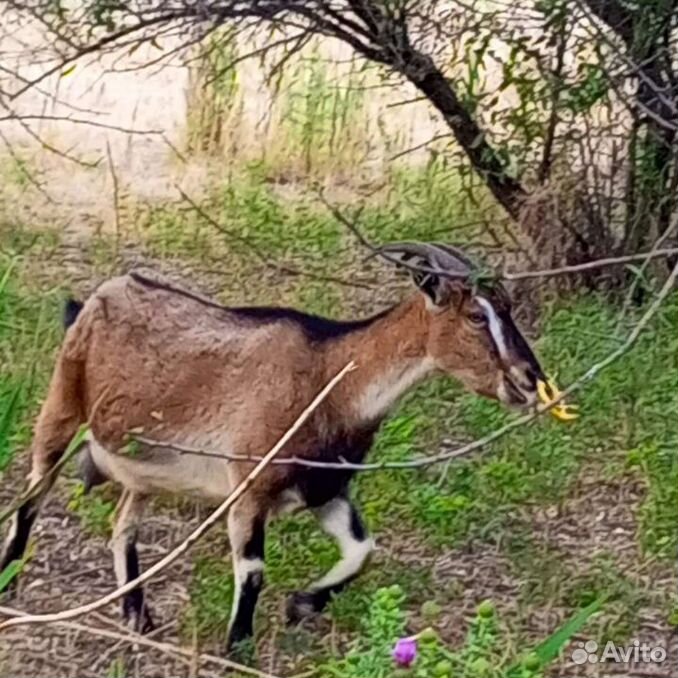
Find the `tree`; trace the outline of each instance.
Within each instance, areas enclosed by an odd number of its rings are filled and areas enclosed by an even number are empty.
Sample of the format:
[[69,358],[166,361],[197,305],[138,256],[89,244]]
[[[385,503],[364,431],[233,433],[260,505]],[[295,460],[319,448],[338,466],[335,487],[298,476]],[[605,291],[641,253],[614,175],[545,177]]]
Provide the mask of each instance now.
[[[83,55],[135,45],[167,35],[180,36],[182,47],[192,46],[225,25],[233,35],[272,28],[281,37],[270,44],[284,45],[290,54],[302,48],[308,35],[328,36],[348,44],[364,58],[410,82],[442,116],[468,162],[498,202],[534,244],[535,258],[552,263],[575,263],[613,251],[626,252],[648,247],[669,223],[669,216],[676,208],[675,190],[678,179],[678,82],[675,70],[678,14],[675,0],[645,0],[637,3],[614,0],[532,0],[483,3],[478,0],[342,0],[136,0],[114,1],[89,0],[75,8],[59,0],[13,0],[5,2],[17,20],[39,21],[55,41],[51,48],[60,55],[36,80],[24,82],[13,92],[2,96],[6,106],[43,77],[63,69]],[[484,74],[489,62],[502,70],[503,78],[492,86]],[[502,91],[515,102],[512,107],[501,102]],[[609,162],[601,157],[603,146],[613,159]]]

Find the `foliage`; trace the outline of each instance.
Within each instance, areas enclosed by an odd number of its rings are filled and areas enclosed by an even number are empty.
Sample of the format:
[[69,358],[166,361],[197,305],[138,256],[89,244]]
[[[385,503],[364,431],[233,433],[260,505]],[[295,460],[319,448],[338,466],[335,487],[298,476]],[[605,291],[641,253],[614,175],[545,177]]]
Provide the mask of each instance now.
[[84,529],[93,534],[101,536],[109,536],[111,531],[111,520],[115,506],[114,502],[104,499],[99,493],[95,492],[89,495],[84,494],[84,487],[82,483],[78,483],[72,488],[70,499],[68,503],[68,509],[76,514],[80,519]]
[[[45,387],[47,374],[38,368],[41,362],[40,356],[49,355],[55,347],[58,336],[58,325],[52,321],[61,314],[58,310],[59,291],[55,288],[39,295],[27,288],[20,274],[21,260],[18,255],[0,256],[0,363],[3,367],[0,373],[0,471],[8,464],[15,450],[28,441],[29,427],[26,416],[27,412],[34,412],[38,398]],[[31,240],[16,232],[8,243],[10,248],[20,251]],[[42,243],[33,241],[34,252],[51,241],[51,236],[46,236]]]
[[[419,143],[434,155],[442,153],[466,178],[464,199],[483,201],[489,191],[527,242],[522,247],[547,263],[569,263],[607,254],[612,249],[630,253],[647,247],[666,229],[677,208],[675,178],[678,92],[676,72],[675,5],[665,0],[631,3],[620,0],[597,1],[531,0],[516,8],[511,1],[463,4],[441,12],[434,3],[381,2],[289,3],[279,0],[231,3],[203,2],[198,10],[184,0],[169,0],[159,10],[150,3],[122,2],[110,4],[92,0],[79,12],[69,11],[60,1],[35,10],[30,2],[15,2],[4,31],[13,33],[35,19],[47,29],[37,51],[49,53],[55,40],[67,47],[62,75],[69,73],[77,59],[94,51],[112,53],[121,46],[133,53],[147,43],[162,52],[149,63],[169,62],[177,51],[160,46],[168,32],[189,47],[200,46],[195,110],[191,112],[189,147],[207,150],[219,145],[228,160],[260,130],[255,123],[248,130],[230,122],[240,115],[244,80],[237,66],[248,57],[258,60],[265,72],[264,107],[271,108],[276,98],[284,102],[276,135],[267,136],[263,162],[288,164],[278,177],[287,180],[298,175],[317,178],[332,165],[343,178],[354,179],[359,165],[372,164],[373,133],[388,128],[380,114],[374,124],[366,125],[363,113],[371,107],[368,92],[382,88],[394,94],[389,107],[412,98],[403,85],[426,103],[438,126],[457,142],[440,147],[429,141]],[[550,247],[545,248],[524,213],[537,200],[548,212]],[[50,61],[29,52],[24,58],[31,63],[46,64]],[[28,87],[18,68],[14,74],[19,92]],[[332,53],[339,43],[350,49],[349,58]],[[329,69],[327,61],[349,63],[344,69]],[[600,277],[585,277],[589,287],[601,283]]]
[[201,557],[195,561],[190,593],[193,603],[182,620],[183,632],[189,639],[195,635],[202,639],[215,640],[219,643],[224,643],[226,639],[231,608],[233,589],[233,583],[230,560],[226,558]]
[[356,676],[369,676],[373,678],[385,678],[393,675],[416,678],[478,678],[482,676],[489,678],[537,678],[544,675],[544,670],[555,659],[574,633],[579,632],[593,614],[602,608],[599,600],[580,610],[531,652],[517,651],[508,638],[491,602],[485,601],[479,605],[470,625],[464,645],[456,650],[447,647],[435,631],[429,627],[410,637],[416,641],[418,649],[412,668],[395,669],[391,651],[396,640],[405,633],[406,617],[403,609],[404,595],[400,586],[395,585],[375,591],[360,637],[344,656],[332,659],[319,669],[319,675],[337,678],[352,678]]

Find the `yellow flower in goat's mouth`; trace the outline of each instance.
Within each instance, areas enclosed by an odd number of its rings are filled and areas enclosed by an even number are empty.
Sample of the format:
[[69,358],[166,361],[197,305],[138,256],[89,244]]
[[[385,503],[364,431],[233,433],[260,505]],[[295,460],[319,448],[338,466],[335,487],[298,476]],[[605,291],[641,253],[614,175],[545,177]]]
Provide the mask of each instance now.
[[[540,401],[547,405],[561,395],[561,392],[551,378],[546,381],[539,380],[537,384],[537,388]],[[566,404],[564,401],[561,401],[549,408],[550,414],[560,421],[567,421],[575,419],[580,415],[575,411],[579,408],[575,405]]]

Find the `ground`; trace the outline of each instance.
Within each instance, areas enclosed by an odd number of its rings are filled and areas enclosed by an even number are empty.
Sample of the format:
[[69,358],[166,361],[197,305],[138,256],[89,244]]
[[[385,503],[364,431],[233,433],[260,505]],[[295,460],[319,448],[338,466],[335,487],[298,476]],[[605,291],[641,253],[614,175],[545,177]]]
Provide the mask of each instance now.
[[[475,457],[425,471],[366,473],[353,487],[379,546],[363,577],[335,599],[325,614],[298,627],[285,627],[282,615],[286,593],[313,579],[331,564],[337,553],[306,516],[288,517],[274,526],[267,548],[267,587],[256,619],[256,667],[277,676],[310,675],[369,678],[391,674],[389,656],[374,658],[363,642],[394,642],[374,626],[381,613],[379,592],[398,584],[391,628],[412,634],[432,625],[444,647],[464,657],[462,675],[513,675],[507,670],[582,608],[600,599],[603,611],[591,617],[546,671],[551,676],[678,676],[676,576],[674,566],[678,509],[678,425],[675,421],[678,376],[677,305],[673,300],[634,350],[578,396],[583,417],[569,426],[541,419]],[[229,232],[221,233],[190,209],[169,203],[130,204],[121,232],[107,235],[79,226],[64,230],[5,216],[0,231],[0,344],[3,366],[0,399],[7,414],[0,422],[1,502],[5,507],[21,488],[28,461],[23,452],[58,342],[60,305],[67,294],[86,295],[102,278],[141,262],[164,270],[227,302],[288,304],[329,315],[365,315],[407,292],[406,283],[372,262],[361,264],[362,254],[351,238],[320,206],[302,199],[287,186],[275,186],[258,169],[210,195],[209,212]],[[9,677],[230,675],[224,665],[198,658],[198,652],[221,657],[232,592],[225,525],[219,525],[186,556],[150,583],[147,594],[159,627],[150,638],[175,646],[156,650],[95,636],[82,628],[20,627],[0,635],[0,671]],[[117,488],[105,487],[83,499],[71,467],[58,482],[38,522],[32,552],[15,593],[2,598],[1,606],[33,612],[61,609],[94,599],[114,587],[112,562],[106,545]],[[412,392],[385,423],[372,454],[374,459],[397,459],[437,451],[491,431],[513,415],[440,379]],[[543,306],[537,348],[545,363],[565,383],[615,347],[639,311],[633,308],[617,331],[617,307],[599,297],[587,295]],[[154,563],[204,518],[210,508],[175,498],[159,498],[147,515],[139,542],[142,567]],[[389,197],[360,216],[368,237],[427,237],[433,230],[424,201],[408,203],[409,214]],[[667,649],[667,660],[660,664],[573,664],[572,651],[588,639],[631,646],[634,639]],[[479,603],[492,600],[497,625],[492,667],[485,667],[463,648],[482,646],[474,634]],[[121,632],[117,605],[78,620],[79,624]],[[271,263],[280,260],[313,276],[293,275]],[[416,678],[447,674],[444,665],[427,673],[422,665]],[[234,229],[248,239],[246,244],[232,237]],[[187,657],[177,658],[176,647],[186,648]],[[341,278],[346,284],[326,281],[327,276]]]

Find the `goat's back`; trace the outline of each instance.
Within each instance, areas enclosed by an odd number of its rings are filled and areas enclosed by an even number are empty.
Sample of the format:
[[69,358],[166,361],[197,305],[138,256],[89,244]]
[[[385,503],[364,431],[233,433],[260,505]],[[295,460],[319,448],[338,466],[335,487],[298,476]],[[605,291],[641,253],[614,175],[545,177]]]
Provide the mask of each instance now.
[[[242,427],[251,427],[251,421],[265,421],[272,430],[284,430],[290,412],[298,412],[316,388],[313,356],[303,330],[282,318],[269,322],[255,321],[205,300],[141,282],[130,274],[104,282],[88,300],[73,327],[68,331],[62,356],[81,363],[84,410],[90,414],[103,392],[108,391],[95,411],[92,428],[98,440],[106,445],[119,443],[130,429],[174,434],[216,431],[224,427],[235,433]],[[271,412],[280,418],[280,423],[270,419]]]

